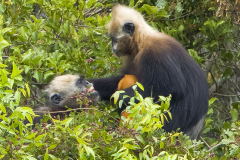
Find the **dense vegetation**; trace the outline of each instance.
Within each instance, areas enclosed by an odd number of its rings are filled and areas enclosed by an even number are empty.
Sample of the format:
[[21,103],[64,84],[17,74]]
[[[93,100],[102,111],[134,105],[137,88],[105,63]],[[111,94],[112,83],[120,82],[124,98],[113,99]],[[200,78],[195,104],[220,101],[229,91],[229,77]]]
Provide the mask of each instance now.
[[[240,106],[240,70],[239,15],[240,2],[232,0],[139,0],[122,0],[118,1],[110,0],[77,0],[53,0],[49,1],[39,0],[1,0],[0,9],[0,142],[0,158],[11,159],[128,159],[240,159],[240,122],[238,118]],[[137,104],[132,103],[128,109],[134,119],[132,122],[123,122],[123,128],[119,128],[118,116],[115,110],[116,106],[102,101],[98,106],[91,106],[86,104],[82,112],[72,112],[69,117],[62,121],[57,117],[53,117],[54,124],[43,123],[50,117],[46,116],[44,122],[32,130],[29,124],[25,126],[22,121],[26,118],[31,122],[34,114],[31,108],[44,105],[44,95],[41,90],[54,76],[68,73],[84,75],[88,78],[97,77],[105,77],[117,74],[121,61],[111,53],[111,43],[106,31],[105,26],[111,16],[111,8],[114,2],[118,2],[133,7],[143,14],[148,23],[153,27],[160,31],[168,34],[180,41],[190,54],[202,67],[208,79],[210,96],[209,109],[205,125],[199,141],[192,141],[180,133],[164,133],[161,129],[166,121],[164,114],[169,114],[168,109],[171,97],[160,97],[161,105],[154,104],[151,98],[143,98],[136,92],[136,98],[142,100]],[[118,97],[117,92],[113,97]]]

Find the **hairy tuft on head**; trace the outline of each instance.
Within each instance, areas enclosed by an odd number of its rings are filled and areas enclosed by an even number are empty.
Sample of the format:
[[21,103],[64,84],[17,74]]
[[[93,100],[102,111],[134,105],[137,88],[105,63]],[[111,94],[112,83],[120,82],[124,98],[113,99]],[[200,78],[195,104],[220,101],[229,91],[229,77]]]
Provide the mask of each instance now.
[[74,75],[66,74],[68,75],[63,75],[55,77],[50,83],[45,91],[49,93],[49,97],[52,93],[58,93],[64,91],[66,93],[73,92],[76,87],[75,82],[80,78],[79,75]]
[[133,23],[137,29],[141,28],[142,26],[146,26],[147,24],[140,13],[133,9],[123,5],[118,4],[114,6],[112,10],[112,17],[111,21],[107,24],[107,28],[109,33],[116,33],[121,32],[121,29],[124,24],[124,23],[129,22]]
[[[167,35],[156,30],[149,25],[147,23],[144,19],[142,15],[137,11],[132,8],[122,5],[118,4],[113,7],[112,12],[112,17],[110,21],[107,25],[108,33],[111,36],[112,40],[112,48],[114,53],[118,56],[124,56],[128,55],[135,56],[145,52],[144,50],[151,48],[156,44],[160,44],[162,45],[155,48],[161,49],[161,46],[165,46],[169,43],[178,43],[171,37]],[[138,57],[136,57],[137,61]],[[130,27],[133,26],[133,28]]]

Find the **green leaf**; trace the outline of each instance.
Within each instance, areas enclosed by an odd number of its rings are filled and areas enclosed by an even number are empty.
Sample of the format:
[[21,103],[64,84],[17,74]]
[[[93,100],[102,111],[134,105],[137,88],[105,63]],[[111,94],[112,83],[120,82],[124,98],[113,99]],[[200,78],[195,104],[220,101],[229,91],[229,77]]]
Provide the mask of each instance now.
[[37,56],[32,60],[32,64],[35,66],[39,65],[39,64],[41,61],[42,57],[41,56]]
[[211,29],[211,27],[215,28],[216,26],[215,22],[212,20],[208,20],[210,21],[207,21],[203,24],[210,27]]
[[4,142],[6,139],[2,137],[0,137],[0,142]]
[[56,69],[57,67],[56,63],[57,65],[57,63],[55,59],[51,57],[50,56],[47,60],[49,61],[51,65],[53,65]]
[[224,127],[225,130],[229,129],[231,125],[230,124],[228,121],[223,123]]
[[176,153],[171,159],[172,160],[177,160],[178,156]]
[[97,0],[88,0],[86,3],[86,8],[90,8]]
[[233,56],[234,57],[232,53],[230,51],[228,52],[223,56],[226,58],[230,61],[233,60]]
[[97,3],[94,5],[94,9],[95,8],[103,6],[105,6],[101,3]]
[[184,26],[182,25],[180,25],[178,29],[181,33],[184,29]]
[[119,108],[121,108],[123,103],[123,100],[120,100],[119,103]]
[[130,0],[129,7],[133,7],[134,5],[134,0]]
[[0,41],[0,50],[1,52],[3,48],[4,49],[6,47],[12,45],[10,44],[5,40],[3,39],[1,40]]
[[123,143],[124,144],[135,140],[136,139],[130,138],[126,139]]
[[21,121],[19,124],[19,129],[21,136],[23,132],[23,123]]
[[218,20],[216,27],[218,27],[218,26],[223,24],[224,23],[226,22],[222,20],[220,20],[219,22]]
[[58,144],[53,144],[48,147],[49,150],[54,149],[57,145]]
[[32,124],[33,124],[33,121],[31,115],[27,113],[26,116],[27,120]]
[[167,17],[168,13],[164,10],[162,10],[164,9],[160,10],[156,13],[155,18],[162,17]]
[[30,97],[30,89],[27,83],[25,83],[25,84],[27,91],[28,97]]
[[136,109],[127,117],[132,117],[136,115],[138,112],[138,110]]
[[58,158],[53,155],[49,154],[47,155],[53,160],[58,160]]
[[238,111],[234,108],[232,108],[230,112],[230,113],[232,117],[233,122],[234,121],[238,120]]
[[1,69],[1,74],[2,84],[6,84],[4,83],[8,82],[8,78],[6,73],[2,70]]
[[39,20],[33,15],[30,15],[30,17],[34,20],[34,24],[35,23]]
[[28,139],[32,139],[39,133],[35,132],[37,133],[34,133],[26,137]]
[[142,90],[144,91],[144,87],[141,85],[143,84],[141,84],[137,82],[136,81],[137,86]]
[[209,106],[211,106],[217,99],[218,98],[214,97],[210,99],[209,102]]
[[24,68],[25,74],[27,74],[31,68],[31,66],[25,65],[24,64]]
[[12,80],[13,79],[23,71],[24,70],[18,70],[18,69],[15,63],[13,61],[13,68],[11,76]]
[[40,80],[42,72],[38,71],[34,71],[33,77],[38,81],[36,82],[40,82]]
[[21,96],[19,91],[16,91],[15,94],[14,99],[15,97],[16,102],[19,103],[20,102],[20,98]]
[[232,69],[230,68],[228,68],[224,71],[223,76],[225,78],[230,78],[232,74]]
[[219,143],[227,145],[235,141],[228,139],[224,139]]
[[212,40],[210,44],[210,47],[213,47],[218,46],[219,43],[217,41],[213,40]]
[[166,101],[166,97],[162,96],[159,96],[159,100],[162,101]]
[[34,33],[33,31],[32,35],[32,39],[33,41],[37,41],[38,40],[38,36],[35,31]]
[[0,128],[7,130],[10,130],[10,128],[4,124],[2,123],[0,123]]
[[[149,4],[144,4],[140,9],[139,11],[143,11],[141,10],[147,11],[145,12],[149,15],[153,14],[153,9],[154,11],[153,6],[147,5]],[[157,10],[156,9],[156,11],[157,11]]]
[[117,91],[110,97],[113,98],[114,98],[114,104],[116,104],[118,100],[120,94],[126,92],[124,91]]
[[46,80],[49,76],[55,75],[56,74],[52,71],[47,71],[44,75],[44,79]]
[[67,35],[70,33],[70,26],[69,21],[66,21],[64,24],[64,34]]
[[46,152],[44,158],[44,160],[48,160],[48,149],[47,147]]
[[141,136],[142,135],[138,135],[137,134],[136,139],[144,145],[145,145],[145,141],[144,140]]
[[5,115],[6,113],[6,109],[3,104],[4,103],[0,103],[0,111],[2,111]]
[[207,115],[212,114],[213,113],[213,109],[211,108],[210,108],[207,113]]
[[67,128],[72,120],[73,120],[73,117],[69,117],[71,118],[68,118],[61,122],[61,125],[65,125],[65,128]]
[[160,10],[165,8],[167,4],[167,1],[165,0],[157,0],[156,5],[157,8],[158,6],[159,10]]
[[22,63],[23,62],[27,60],[28,61],[32,60],[34,53],[32,49],[30,49],[25,53],[23,55]]
[[160,148],[161,150],[164,146],[164,143],[162,142],[160,142]]
[[0,67],[3,68],[8,66],[4,64],[3,64],[0,62]]
[[216,8],[215,7],[211,7],[207,10],[216,10]]
[[28,113],[34,115],[36,114],[34,113],[32,108],[28,107],[18,107],[17,106],[16,111],[24,112],[22,113]]
[[21,92],[25,98],[27,96],[26,93],[26,91],[24,89],[20,88],[17,90],[21,91]]
[[87,153],[89,154],[90,153],[95,159],[95,154],[93,150],[91,150],[93,149],[87,146],[85,144],[84,147]]
[[34,141],[39,141],[46,135],[44,134],[40,135],[34,139],[36,140]]
[[177,11],[179,13],[183,11],[183,9],[182,2],[178,1],[177,2],[177,6],[176,4],[175,11]]

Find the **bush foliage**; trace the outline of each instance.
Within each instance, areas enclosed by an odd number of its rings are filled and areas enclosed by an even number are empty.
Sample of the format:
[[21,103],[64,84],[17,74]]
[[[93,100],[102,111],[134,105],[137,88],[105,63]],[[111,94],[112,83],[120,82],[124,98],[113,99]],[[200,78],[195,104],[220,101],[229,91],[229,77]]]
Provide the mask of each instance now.
[[[54,159],[173,159],[240,159],[240,123],[238,116],[240,107],[239,102],[240,83],[239,70],[240,51],[239,38],[239,12],[240,2],[232,0],[160,0],[156,1],[150,0],[122,0],[118,1],[112,0],[58,0],[45,1],[41,0],[2,0],[0,6],[0,120],[0,158],[7,159]],[[118,74],[118,69],[122,62],[111,53],[111,43],[106,31],[105,26],[111,16],[111,6],[117,2],[133,7],[143,14],[146,20],[152,27],[173,37],[180,41],[190,54],[203,68],[208,78],[210,94],[209,109],[202,135],[200,140],[190,140],[187,136],[177,132],[166,133],[160,128],[171,119],[167,119],[165,115],[171,116],[168,110],[170,97],[159,97],[160,105],[153,103],[152,99],[148,97],[144,99],[136,91],[136,96],[131,99],[131,104],[127,109],[133,119],[124,119],[119,128],[119,117],[116,112],[116,106],[102,101],[98,106],[87,106],[87,108],[78,108],[83,112],[73,112],[63,120],[58,117],[45,116],[43,122],[32,129],[30,123],[24,126],[23,122],[26,117],[31,122],[34,115],[32,108],[44,105],[44,97],[41,90],[54,76],[68,73],[84,75],[88,78],[97,77],[106,77]],[[113,96],[114,101],[119,96],[117,91]],[[141,101],[137,104],[133,103],[135,98]],[[52,124],[46,123],[49,118],[53,120]]]

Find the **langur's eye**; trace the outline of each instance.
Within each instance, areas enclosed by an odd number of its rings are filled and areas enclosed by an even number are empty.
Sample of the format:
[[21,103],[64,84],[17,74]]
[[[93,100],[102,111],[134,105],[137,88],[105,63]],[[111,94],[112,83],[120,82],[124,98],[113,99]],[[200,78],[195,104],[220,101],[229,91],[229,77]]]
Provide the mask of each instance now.
[[89,83],[87,80],[86,82],[87,86]]

